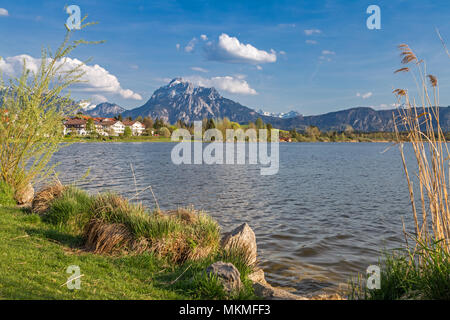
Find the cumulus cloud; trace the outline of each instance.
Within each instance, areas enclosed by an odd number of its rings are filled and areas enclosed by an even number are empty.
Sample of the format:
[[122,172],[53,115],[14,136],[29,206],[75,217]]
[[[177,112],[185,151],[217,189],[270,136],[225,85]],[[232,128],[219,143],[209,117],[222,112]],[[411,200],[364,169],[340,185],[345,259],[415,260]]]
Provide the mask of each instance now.
[[209,39],[208,38],[206,35],[202,34],[200,37],[201,39],[205,41]]
[[356,95],[357,97],[361,97],[362,99],[366,99],[371,97],[374,94],[371,92],[363,93],[359,93],[359,91]]
[[[61,67],[60,72],[65,72],[82,65],[80,69],[84,74],[81,79],[84,82],[79,84],[74,85],[73,90],[85,92],[90,92],[94,94],[104,93],[117,94],[126,99],[142,100],[142,97],[138,94],[129,89],[123,89],[120,84],[116,76],[112,75],[105,69],[97,64],[93,65],[85,65],[82,61],[66,57],[63,62],[61,59],[58,64],[64,62],[63,66]],[[21,73],[24,61],[28,70],[34,73],[37,72],[41,63],[41,59],[32,57],[24,54],[3,59],[0,60],[0,70],[8,76],[17,76]]]
[[263,68],[259,65],[256,66],[257,70],[262,70]]
[[191,67],[191,70],[195,71],[204,72],[202,73],[207,73],[208,71],[209,70],[199,67]]
[[235,94],[255,95],[258,93],[254,89],[250,87],[246,80],[235,77],[229,76],[206,78],[198,76],[192,76],[190,77],[185,77],[185,79],[193,83],[198,86],[209,87],[214,87],[219,90],[224,91]]
[[176,47],[177,51],[180,50],[180,44],[178,43],[177,42]]
[[313,40],[309,40],[309,39],[305,41],[307,44],[313,44],[313,45],[317,44],[317,41]]
[[4,9],[5,8],[0,8],[0,16],[9,16],[9,14],[8,10]]
[[198,40],[194,37],[195,38],[191,39],[185,47],[184,50],[189,53],[193,51]]
[[317,29],[306,29],[305,28],[304,33],[309,36],[315,34],[320,34],[321,32],[321,30]]
[[223,32],[219,37],[218,43],[208,42],[205,47],[208,59],[218,61],[233,63],[248,63],[252,64],[271,63],[276,62],[276,53],[272,48],[269,54],[269,52],[262,50],[256,48],[250,44],[243,44],[235,37],[231,37]]

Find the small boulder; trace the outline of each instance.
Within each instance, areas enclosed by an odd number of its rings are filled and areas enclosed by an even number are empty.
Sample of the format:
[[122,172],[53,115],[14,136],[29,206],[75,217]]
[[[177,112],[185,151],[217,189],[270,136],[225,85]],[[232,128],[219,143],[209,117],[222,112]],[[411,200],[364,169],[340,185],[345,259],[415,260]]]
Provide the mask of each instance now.
[[259,268],[258,268],[250,274],[248,276],[249,280],[250,280],[255,283],[255,282],[258,283],[266,284],[267,282],[265,279],[265,275],[263,270]]
[[254,282],[253,287],[255,295],[266,300],[310,300],[303,296],[299,296],[282,289],[273,287],[267,283]]
[[257,250],[256,237],[254,232],[248,224],[244,223],[232,231],[223,235],[221,242],[222,248],[227,250],[232,248],[239,247],[244,248],[248,253],[248,264],[253,266],[256,262],[257,256]]
[[229,293],[238,292],[242,287],[242,283],[240,277],[240,273],[236,267],[231,263],[227,263],[220,261],[212,264],[206,269],[206,273],[216,275],[222,283],[226,292]]
[[15,198],[18,204],[21,205],[28,204],[32,202],[34,197],[34,189],[31,183],[28,183],[25,187],[19,190],[15,193]]

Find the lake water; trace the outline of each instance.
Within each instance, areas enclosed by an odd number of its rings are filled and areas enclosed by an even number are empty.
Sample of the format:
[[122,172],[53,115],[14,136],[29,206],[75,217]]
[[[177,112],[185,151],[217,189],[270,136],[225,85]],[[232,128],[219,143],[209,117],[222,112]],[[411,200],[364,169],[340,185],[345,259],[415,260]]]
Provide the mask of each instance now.
[[[278,174],[270,176],[262,176],[258,165],[173,165],[170,156],[174,143],[86,143],[72,145],[63,149],[54,156],[54,161],[61,163],[58,169],[62,181],[66,183],[76,181],[90,168],[89,178],[76,184],[93,193],[104,190],[115,190],[127,197],[135,195],[135,185],[129,163],[133,163],[139,190],[151,185],[161,208],[168,209],[190,205],[206,211],[216,219],[224,231],[228,231],[246,221],[256,233],[260,265],[265,270],[267,280],[273,285],[293,288],[300,293],[310,292],[321,289],[333,290],[359,272],[364,272],[369,265],[376,264],[382,249],[401,247],[403,239],[401,216],[403,216],[407,225],[411,225],[411,213],[406,182],[398,149],[394,147],[382,153],[390,144],[378,143],[280,143],[280,166]],[[149,207],[154,207],[153,195],[148,191],[139,197]]]

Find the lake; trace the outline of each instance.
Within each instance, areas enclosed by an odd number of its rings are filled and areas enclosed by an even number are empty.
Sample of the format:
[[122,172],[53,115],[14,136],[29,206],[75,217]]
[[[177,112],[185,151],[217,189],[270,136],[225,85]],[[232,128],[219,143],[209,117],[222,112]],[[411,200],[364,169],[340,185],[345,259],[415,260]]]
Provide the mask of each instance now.
[[[217,220],[224,231],[228,231],[244,222],[248,223],[256,233],[260,265],[266,273],[267,280],[273,285],[293,288],[300,293],[326,289],[333,290],[359,272],[364,272],[368,266],[377,263],[382,249],[400,247],[404,238],[402,231],[402,216],[408,226],[412,221],[408,192],[398,148],[393,147],[384,152],[391,144],[383,143],[280,143],[280,165],[278,175],[260,176],[260,165],[173,165],[170,158],[174,143],[84,143],[71,145],[56,153],[53,160],[60,163],[57,170],[63,183],[75,183],[93,193],[105,190],[114,190],[129,198],[135,194],[135,185],[129,163],[134,165],[138,190],[151,185],[161,209],[172,209],[182,206],[192,205],[197,209],[204,209]],[[154,207],[154,200],[150,191],[146,191],[138,198],[150,207]],[[86,180],[78,181],[89,168],[91,172]]]

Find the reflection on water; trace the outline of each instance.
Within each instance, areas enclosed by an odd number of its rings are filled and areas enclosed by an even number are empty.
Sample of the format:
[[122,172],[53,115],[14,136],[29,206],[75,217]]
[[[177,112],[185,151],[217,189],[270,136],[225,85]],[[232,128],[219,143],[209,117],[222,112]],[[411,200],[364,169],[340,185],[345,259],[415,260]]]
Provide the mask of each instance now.
[[[89,179],[77,184],[93,193],[103,190],[115,190],[128,197],[134,195],[135,187],[129,163],[133,163],[139,190],[151,185],[162,209],[191,205],[209,212],[218,221],[225,232],[245,221],[256,231],[260,264],[265,270],[268,281],[274,285],[290,287],[302,292],[331,287],[344,283],[358,272],[364,272],[367,266],[377,263],[380,249],[400,247],[402,239],[402,217],[410,224],[410,205],[398,150],[394,148],[382,153],[388,145],[380,143],[302,143],[280,144],[280,168],[278,174],[270,176],[261,176],[259,165],[173,165],[170,156],[173,143],[88,143],[71,145],[54,156],[54,161],[60,162],[58,170],[61,174],[61,179],[64,183],[77,181],[90,167]],[[145,192],[139,199],[152,208],[155,203],[150,192]]]

